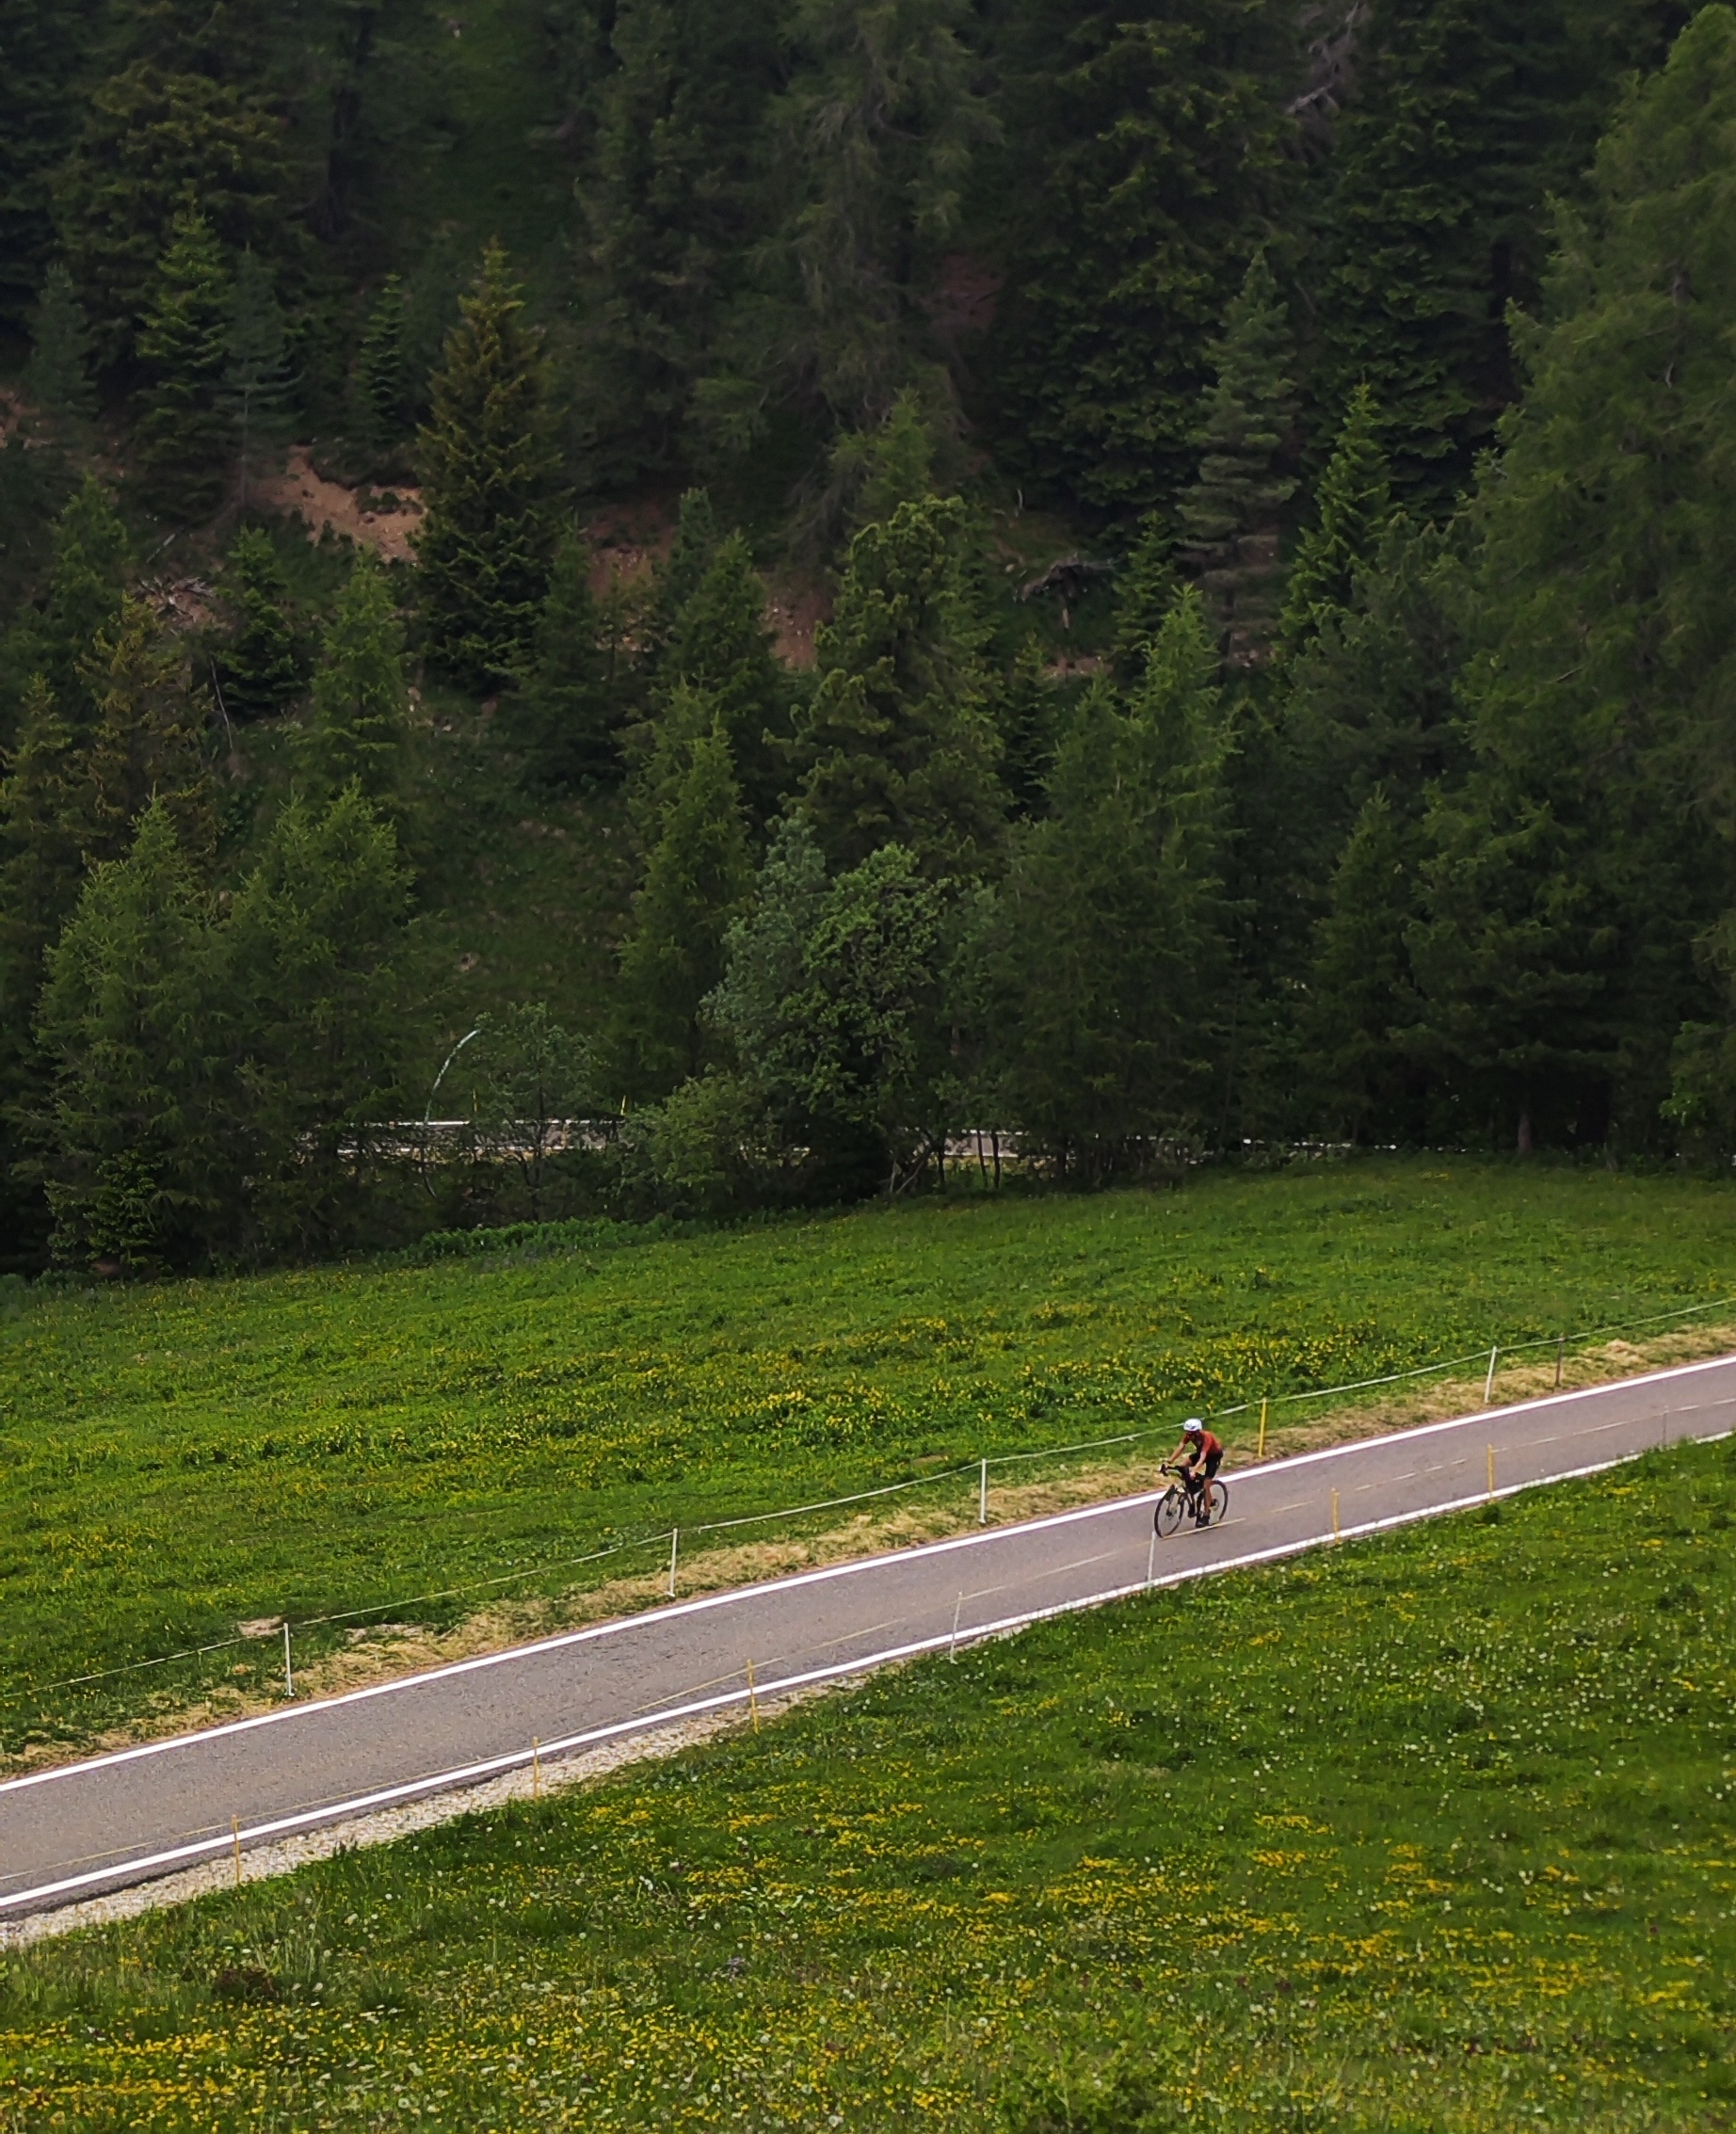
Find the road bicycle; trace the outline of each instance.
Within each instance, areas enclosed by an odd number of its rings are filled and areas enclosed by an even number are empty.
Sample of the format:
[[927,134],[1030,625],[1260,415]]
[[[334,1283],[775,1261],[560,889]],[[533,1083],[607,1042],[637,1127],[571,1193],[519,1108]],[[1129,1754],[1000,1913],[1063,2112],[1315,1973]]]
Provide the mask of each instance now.
[[1162,1538],[1171,1538],[1185,1523],[1202,1527],[1221,1524],[1227,1514],[1229,1499],[1227,1485],[1215,1478],[1203,1487],[1204,1516],[1196,1516],[1195,1501],[1181,1478],[1181,1469],[1165,1463],[1159,1470],[1173,1478],[1170,1486],[1157,1503],[1154,1517],[1155,1532]]

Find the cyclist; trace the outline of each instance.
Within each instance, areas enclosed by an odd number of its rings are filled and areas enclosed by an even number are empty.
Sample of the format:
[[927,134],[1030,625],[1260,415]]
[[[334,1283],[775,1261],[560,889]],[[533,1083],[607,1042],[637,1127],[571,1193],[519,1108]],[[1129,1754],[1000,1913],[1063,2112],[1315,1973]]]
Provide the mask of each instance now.
[[1184,1421],[1182,1436],[1167,1465],[1180,1467],[1181,1477],[1187,1491],[1197,1527],[1209,1523],[1209,1488],[1222,1462],[1225,1449],[1220,1439],[1197,1417]]

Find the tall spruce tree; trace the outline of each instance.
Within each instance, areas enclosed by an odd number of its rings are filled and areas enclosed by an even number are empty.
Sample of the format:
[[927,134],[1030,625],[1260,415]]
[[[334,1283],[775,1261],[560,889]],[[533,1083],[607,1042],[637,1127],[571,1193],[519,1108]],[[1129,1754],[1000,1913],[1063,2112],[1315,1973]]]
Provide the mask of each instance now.
[[79,77],[88,60],[103,0],[9,0],[0,23],[0,317],[15,329],[24,322],[53,248],[53,179],[77,132],[80,119]]
[[365,798],[392,811],[403,808],[409,687],[405,670],[404,632],[387,575],[367,551],[362,551],[338,602],[313,680],[299,755],[301,774],[313,794],[330,800],[353,782]]
[[381,1123],[401,1112],[405,1067],[417,1034],[403,954],[410,913],[410,881],[391,827],[351,782],[325,806],[294,795],[271,827],[254,865],[233,895],[226,928],[224,967],[237,1067],[233,1105],[236,1144],[246,1154],[249,1187],[234,1214],[246,1223],[235,1243],[244,1248],[298,1255],[331,1252],[362,1242],[383,1162]]
[[511,278],[505,250],[492,244],[433,381],[431,419],[419,437],[426,515],[416,539],[429,657],[442,670],[476,688],[512,680],[525,668],[547,585],[558,528],[554,507],[557,468],[546,398],[546,368],[540,334],[523,320],[523,296]]
[[1655,1143],[1676,1034],[1686,1020],[1712,1021],[1723,1003],[1691,945],[1732,903],[1736,775],[1726,708],[1736,626],[1725,590],[1736,563],[1736,509],[1725,473],[1729,344],[1736,328],[1736,279],[1725,235],[1736,208],[1736,13],[1712,6],[1679,38],[1663,74],[1635,86],[1599,154],[1585,213],[1566,219],[1546,322],[1526,335],[1530,391],[1504,428],[1504,456],[1480,489],[1479,619],[1461,685],[1473,758],[1469,777],[1432,811],[1426,922],[1412,933],[1429,1057],[1471,1130],[1512,1141]]
[[966,510],[957,498],[904,505],[885,525],[868,525],[852,541],[831,623],[817,634],[818,682],[798,723],[794,752],[803,810],[834,868],[849,868],[889,841],[908,845],[932,875],[978,874],[995,863],[1005,801],[997,777],[997,746],[982,661],[982,634],[965,582],[961,554]]
[[58,260],[49,267],[33,319],[31,354],[22,379],[24,393],[40,438],[64,459],[76,463],[87,458],[94,443],[96,393],[90,371],[90,335],[88,322],[71,274]]
[[784,68],[777,10],[697,0],[625,0],[611,11],[609,68],[596,91],[596,140],[578,191],[585,225],[583,367],[595,477],[617,483],[683,455],[694,390],[710,367],[720,323],[755,239],[764,233],[767,203],[762,164],[764,113]]
[[1199,594],[1191,588],[1179,599],[1151,648],[1144,679],[1125,701],[1101,682],[1083,700],[1062,739],[1050,780],[1050,815],[1020,839],[1004,893],[1006,988],[1017,1001],[1017,1022],[1006,1045],[1005,1099],[1020,1128],[1069,1174],[1091,1181],[1143,1165],[1166,1136],[1212,1136],[1221,1111],[1227,950],[1221,883],[1226,834],[1224,772],[1230,740],[1211,633]]
[[620,1090],[636,1100],[663,1096],[703,1069],[716,1050],[701,1009],[723,975],[725,936],[752,885],[752,864],[724,718],[714,702],[699,691],[683,691],[687,700],[673,707],[663,748],[670,757],[656,780],[665,794],[620,960],[619,989],[613,1048]]
[[1286,307],[1262,251],[1251,262],[1212,354],[1216,375],[1198,438],[1202,452],[1198,477],[1179,502],[1182,552],[1225,637],[1231,662],[1245,665],[1266,650],[1270,634],[1278,557],[1278,516],[1297,485],[1282,467],[1294,413],[1292,339]]
[[[1564,0],[1374,0],[1358,26],[1354,94],[1335,127],[1321,318],[1319,382],[1330,423],[1359,383],[1370,385],[1400,500],[1441,511],[1469,480],[1476,454],[1493,441],[1496,420],[1517,388],[1504,321],[1508,302],[1534,300],[1547,251],[1547,191],[1570,182],[1592,141],[1579,133],[1583,39],[1573,39]],[[1610,54],[1612,83],[1621,62]]]
[[150,319],[164,250],[173,248],[190,197],[220,245],[235,252],[249,245],[266,259],[302,268],[309,232],[290,208],[298,182],[280,112],[243,85],[194,72],[171,72],[141,59],[103,82],[90,95],[82,137],[56,175],[56,224],[65,258],[89,313],[98,362],[104,369],[140,350],[139,333]]
[[767,820],[779,803],[788,774],[780,744],[788,741],[788,691],[766,614],[766,588],[755,569],[748,541],[739,532],[721,540],[705,571],[675,617],[659,663],[658,679],[661,689],[685,684],[702,691],[713,703],[727,737],[748,821],[757,826]]
[[288,583],[270,536],[261,526],[244,527],[236,536],[221,574],[220,586],[234,612],[235,624],[217,662],[222,710],[232,718],[258,718],[279,713],[304,692],[309,675],[288,618]]
[[231,283],[217,236],[200,208],[189,201],[175,217],[169,239],[148,291],[137,347],[150,371],[141,395],[136,444],[150,503],[175,518],[190,521],[203,516],[221,500],[230,437],[219,395],[229,355],[232,297]]
[[1040,187],[1038,201],[1011,233],[1012,290],[997,371],[1012,464],[1053,491],[1123,519],[1168,503],[1193,473],[1198,395],[1210,380],[1206,353],[1249,261],[1270,232],[1294,122],[1284,114],[1300,76],[1294,12],[1272,0],[1091,0],[1068,10],[1038,5],[1011,9],[1005,42],[1007,154],[991,175],[1009,199]]
[[153,800],[124,855],[98,863],[50,958],[38,1018],[38,1035],[53,1067],[46,1188],[56,1223],[56,1250],[66,1260],[140,1270],[198,1261],[207,1250],[224,1195],[225,1139],[221,1127],[227,1033],[223,988],[214,970],[210,906],[164,800]]
[[407,457],[417,417],[416,393],[411,380],[404,284],[397,275],[389,275],[383,282],[370,313],[358,354],[352,387],[355,426],[376,473],[394,470]]
[[621,770],[620,738],[629,707],[617,642],[590,588],[592,552],[580,529],[570,526],[557,551],[533,643],[530,667],[515,709],[515,725],[538,778],[558,788],[585,787],[613,780]]
[[249,249],[241,255],[233,281],[223,368],[217,400],[230,425],[236,473],[236,502],[243,514],[249,510],[255,468],[268,467],[288,430],[295,382],[288,357],[285,324],[269,266]]
[[1312,639],[1331,614],[1350,605],[1356,574],[1373,559],[1390,509],[1390,482],[1385,456],[1378,441],[1376,411],[1371,389],[1364,381],[1352,392],[1339,436],[1316,493],[1314,521],[1300,535],[1287,579],[1278,633],[1279,650],[1292,656]]
[[59,713],[78,732],[88,731],[95,714],[86,664],[99,636],[110,626],[120,610],[128,559],[126,529],[99,481],[88,472],[56,521],[48,579],[39,604],[21,616],[4,643],[4,668],[12,688],[21,693],[32,675],[43,676]]
[[97,714],[86,762],[87,781],[81,803],[81,834],[88,859],[118,858],[130,846],[137,821],[152,807],[162,809],[174,826],[179,850],[190,864],[205,866],[215,854],[217,840],[215,796],[206,743],[211,710],[206,692],[191,682],[185,649],[167,632],[146,602],[127,597],[109,631],[100,638],[86,666]]
[[1176,537],[1166,515],[1152,513],[1143,520],[1115,586],[1114,667],[1123,684],[1134,684],[1143,674],[1147,658],[1174,601],[1179,584],[1175,565]]

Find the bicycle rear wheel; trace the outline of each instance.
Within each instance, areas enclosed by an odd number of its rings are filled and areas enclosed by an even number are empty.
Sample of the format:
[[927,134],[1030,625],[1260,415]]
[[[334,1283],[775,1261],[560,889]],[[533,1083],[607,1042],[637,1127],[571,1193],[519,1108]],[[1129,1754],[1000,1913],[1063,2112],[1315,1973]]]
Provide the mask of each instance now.
[[1207,1500],[1207,1524],[1215,1526],[1222,1523],[1227,1515],[1228,1503],[1228,1488],[1222,1482],[1214,1481],[1209,1484]]
[[1188,1511],[1184,1494],[1179,1487],[1171,1486],[1157,1504],[1154,1519],[1155,1532],[1164,1539],[1171,1538],[1180,1529]]

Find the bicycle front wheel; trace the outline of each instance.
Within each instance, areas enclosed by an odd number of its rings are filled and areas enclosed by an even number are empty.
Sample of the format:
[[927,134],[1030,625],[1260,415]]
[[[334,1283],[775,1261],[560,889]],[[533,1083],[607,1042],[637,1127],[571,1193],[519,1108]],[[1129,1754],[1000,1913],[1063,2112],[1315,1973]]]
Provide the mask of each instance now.
[[1222,1523],[1227,1515],[1229,1498],[1227,1487],[1222,1482],[1214,1481],[1209,1486],[1207,1500],[1207,1524],[1214,1526]]
[[1154,1520],[1156,1533],[1162,1538],[1170,1538],[1179,1531],[1186,1515],[1186,1502],[1183,1491],[1172,1485],[1157,1504]]

